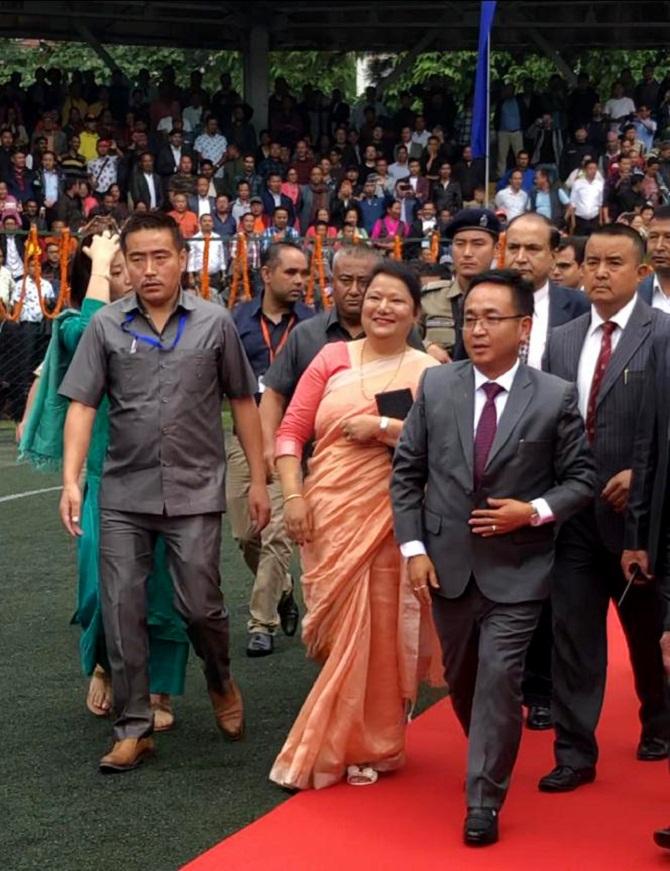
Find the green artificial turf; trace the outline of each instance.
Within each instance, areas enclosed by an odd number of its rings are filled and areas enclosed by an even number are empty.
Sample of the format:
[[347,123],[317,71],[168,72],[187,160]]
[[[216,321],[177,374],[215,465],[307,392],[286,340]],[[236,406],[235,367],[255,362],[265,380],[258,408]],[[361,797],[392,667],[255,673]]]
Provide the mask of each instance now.
[[[75,550],[57,519],[57,491],[0,503],[0,768],[0,870],[5,871],[118,871],[171,871],[287,799],[287,794],[268,782],[267,775],[316,672],[306,658],[299,638],[278,637],[274,655],[261,660],[245,657],[246,606],[251,580],[226,526],[221,561],[224,592],[232,612],[232,663],[244,694],[248,718],[245,741],[228,745],[217,731],[197,658],[191,653],[185,695],[176,700],[177,729],[157,737],[157,757],[132,773],[104,777],[97,772],[97,760],[109,746],[110,724],[91,715],[84,706],[86,682],[79,669],[77,627],[68,624],[75,608]],[[0,497],[59,485],[58,477],[15,466],[15,451],[9,426],[0,425]]]

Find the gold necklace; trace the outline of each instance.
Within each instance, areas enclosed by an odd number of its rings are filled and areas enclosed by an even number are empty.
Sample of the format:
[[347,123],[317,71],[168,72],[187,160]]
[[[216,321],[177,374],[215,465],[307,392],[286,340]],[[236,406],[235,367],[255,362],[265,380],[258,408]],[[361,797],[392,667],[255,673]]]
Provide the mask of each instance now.
[[[365,339],[361,348],[361,357],[359,370],[360,380],[360,388],[363,395],[366,400],[371,401],[375,399],[375,396],[369,396],[365,389],[365,381],[363,373],[364,359],[364,353],[367,339]],[[403,362],[407,348],[407,345],[405,345],[397,367],[392,377],[379,393],[385,393],[396,378],[399,372]]]

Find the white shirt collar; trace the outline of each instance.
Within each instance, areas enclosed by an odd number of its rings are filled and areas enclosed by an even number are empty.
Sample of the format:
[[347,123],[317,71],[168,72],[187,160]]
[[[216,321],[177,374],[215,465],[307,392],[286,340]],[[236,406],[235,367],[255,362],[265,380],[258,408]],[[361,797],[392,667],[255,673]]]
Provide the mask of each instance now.
[[653,272],[653,284],[652,291],[653,295],[659,294],[666,299],[670,299],[670,295],[666,294],[663,289],[659,281],[657,274]]
[[[613,322],[623,331],[626,327],[637,301],[637,296],[635,293],[631,300],[610,319]],[[591,306],[591,321],[588,334],[591,337],[606,321],[598,313],[595,307]]]
[[536,305],[542,302],[549,297],[549,283],[547,280],[544,285],[538,289],[534,291],[534,304]]
[[475,380],[475,389],[477,390],[481,388],[483,384],[488,383],[492,381],[502,387],[508,394],[510,391],[519,366],[518,359],[511,368],[501,375],[494,379],[491,379],[482,373],[477,367],[473,367]]

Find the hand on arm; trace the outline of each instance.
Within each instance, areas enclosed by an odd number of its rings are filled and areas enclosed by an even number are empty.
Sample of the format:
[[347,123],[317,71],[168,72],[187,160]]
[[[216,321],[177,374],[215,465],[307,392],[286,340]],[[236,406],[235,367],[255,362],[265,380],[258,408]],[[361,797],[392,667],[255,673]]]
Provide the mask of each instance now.
[[68,410],[64,430],[63,487],[59,509],[61,520],[70,535],[77,536],[82,534],[80,523],[82,501],[79,480],[87,456],[91,435],[96,414],[96,409],[79,402],[72,401]]
[[435,343],[432,343],[427,346],[426,350],[428,354],[442,364],[444,364],[452,362],[448,352],[439,345]]
[[517,529],[530,524],[531,517],[535,514],[535,507],[530,503],[512,499],[498,499],[490,498],[486,500],[490,508],[484,509],[477,509],[473,511],[469,522],[472,532],[484,538],[511,533]]

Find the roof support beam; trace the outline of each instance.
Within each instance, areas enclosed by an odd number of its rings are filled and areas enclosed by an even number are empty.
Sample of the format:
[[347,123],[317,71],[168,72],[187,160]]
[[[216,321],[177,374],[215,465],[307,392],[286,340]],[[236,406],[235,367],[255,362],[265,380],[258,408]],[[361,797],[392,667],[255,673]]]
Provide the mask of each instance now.
[[380,95],[411,67],[418,55],[425,51],[428,47],[436,38],[438,32],[432,31],[428,31],[423,37],[416,42],[412,49],[410,49],[400,63],[396,64],[389,74],[377,83],[377,88]]
[[559,51],[553,47],[551,43],[535,28],[529,27],[527,31],[533,41],[547,58],[551,60],[558,70],[565,78],[569,86],[576,86],[577,78],[574,72],[561,55]]
[[113,73],[118,70],[118,66],[112,57],[109,53],[94,35],[87,26],[77,19],[73,19],[72,22],[76,31]]

